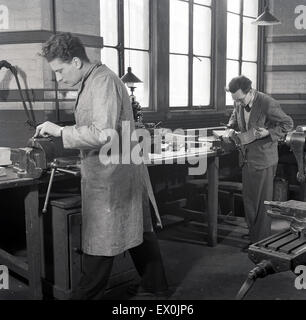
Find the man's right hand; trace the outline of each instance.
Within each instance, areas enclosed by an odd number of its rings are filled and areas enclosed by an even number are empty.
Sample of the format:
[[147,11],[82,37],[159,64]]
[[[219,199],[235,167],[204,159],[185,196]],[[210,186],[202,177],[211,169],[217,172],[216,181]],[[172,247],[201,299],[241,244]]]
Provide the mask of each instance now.
[[227,143],[232,143],[234,136],[238,133],[233,129],[230,129],[226,130],[224,135],[222,137],[224,142]]

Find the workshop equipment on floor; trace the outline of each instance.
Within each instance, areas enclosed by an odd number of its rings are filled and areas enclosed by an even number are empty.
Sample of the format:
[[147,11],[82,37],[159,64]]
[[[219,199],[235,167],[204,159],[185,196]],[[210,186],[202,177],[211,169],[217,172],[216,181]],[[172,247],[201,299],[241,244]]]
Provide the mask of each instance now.
[[286,202],[266,201],[267,211],[268,215],[275,219],[290,221],[290,228],[286,231],[274,235],[250,246],[248,250],[249,258],[256,264],[255,268],[250,271],[248,277],[236,297],[238,299],[243,299],[251,288],[257,279],[266,277],[268,275],[288,271],[294,271],[297,266],[306,265],[306,202],[291,200]]

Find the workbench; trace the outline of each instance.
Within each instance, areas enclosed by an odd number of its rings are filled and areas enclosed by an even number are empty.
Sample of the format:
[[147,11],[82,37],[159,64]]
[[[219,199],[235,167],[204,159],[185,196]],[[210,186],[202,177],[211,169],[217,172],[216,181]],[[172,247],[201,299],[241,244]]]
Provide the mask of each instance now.
[[[23,178],[19,178],[12,167],[6,167],[6,176],[0,178],[0,190],[11,190],[13,192],[21,188],[25,195],[23,199],[24,203],[27,261],[19,258],[0,248],[0,264],[6,266],[12,271],[24,278],[28,280],[30,293],[32,299],[38,300],[43,298],[42,285],[42,244],[43,240],[42,219],[42,214],[39,201],[39,191],[41,185],[47,185],[49,179],[49,175],[39,179]],[[161,162],[173,160],[175,164],[180,158],[188,156],[188,158],[197,157],[203,159],[207,158],[208,199],[208,208],[207,212],[208,224],[208,244],[214,247],[217,243],[217,225],[218,203],[218,185],[219,163],[219,157],[216,152],[209,150],[204,150],[201,152],[197,151],[194,155],[190,154],[187,155],[183,152],[168,154],[162,154],[157,156]],[[71,175],[59,173],[55,178],[55,182],[76,178]],[[155,159],[155,163],[149,165],[156,165],[159,161]]]
[[[14,192],[20,189],[24,189],[24,206],[26,241],[27,261],[11,254],[1,248],[0,251],[0,265],[4,265],[8,267],[9,270],[14,272],[24,278],[28,280],[30,293],[32,299],[38,300],[43,298],[42,289],[41,273],[42,251],[42,230],[41,226],[42,222],[42,215],[39,204],[39,186],[43,184],[47,184],[49,179],[48,175],[40,179],[23,178],[19,178],[12,167],[6,167],[6,176],[0,177],[0,190],[11,190]],[[72,176],[60,173],[56,175],[55,181],[61,181],[76,178]]]
[[[211,150],[209,146],[198,149],[197,148],[186,151],[182,150],[175,152],[167,151],[169,152],[163,152],[159,154],[149,154],[150,161],[148,167],[153,166],[166,164],[173,163],[173,165],[181,165],[183,159],[188,159],[192,160],[197,159],[207,159],[207,171],[203,172],[202,176],[207,175],[207,190],[208,196],[207,212],[203,213],[207,216],[208,228],[208,237],[207,241],[209,246],[213,247],[217,245],[217,234],[218,212],[219,203],[218,202],[219,173],[219,154],[215,151]],[[180,211],[184,211],[184,209],[180,209]],[[186,164],[188,166],[188,160]],[[204,184],[203,187],[204,190]]]

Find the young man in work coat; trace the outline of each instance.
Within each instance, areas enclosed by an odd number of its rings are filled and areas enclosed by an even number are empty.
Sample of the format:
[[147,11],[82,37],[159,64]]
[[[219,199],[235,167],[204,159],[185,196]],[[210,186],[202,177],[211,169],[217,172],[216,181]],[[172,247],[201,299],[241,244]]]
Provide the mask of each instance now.
[[149,195],[156,213],[157,221],[160,221],[147,169],[144,165],[103,163],[99,154],[102,147],[108,142],[107,130],[114,129],[122,138],[122,121],[128,121],[133,131],[134,127],[133,115],[129,96],[123,82],[105,65],[91,63],[80,40],[69,33],[61,33],[51,37],[43,46],[42,56],[46,58],[58,81],[72,87],[79,84],[75,108],[75,115],[76,125],[62,127],[47,121],[36,128],[36,136],[43,136],[50,135],[56,137],[62,136],[64,147],[72,149],[80,149],[81,155],[82,197],[82,232],[83,274],[78,288],[72,298],[77,299],[99,299],[103,296],[111,271],[114,257],[129,249],[137,270],[142,278],[141,285],[143,291],[155,294],[167,290],[167,284],[165,276],[158,243],[153,231],[148,200]]
[[[242,157],[242,170],[243,198],[245,214],[250,233],[250,241],[253,243],[263,239],[269,236],[271,231],[271,221],[266,212],[264,205],[264,200],[272,200],[273,194],[273,183],[276,172],[278,161],[278,140],[284,136],[293,129],[293,122],[291,118],[283,112],[278,102],[271,97],[265,94],[252,89],[252,84],[251,80],[244,76],[240,76],[231,80],[227,89],[231,94],[234,102],[234,109],[229,121],[228,127],[232,128],[229,135],[240,145]],[[240,131],[235,133],[234,129]]]

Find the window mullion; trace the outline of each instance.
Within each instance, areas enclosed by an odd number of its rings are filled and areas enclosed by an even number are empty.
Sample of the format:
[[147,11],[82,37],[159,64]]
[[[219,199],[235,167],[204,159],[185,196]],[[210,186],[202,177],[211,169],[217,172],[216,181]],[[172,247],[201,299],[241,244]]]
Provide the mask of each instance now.
[[117,46],[119,61],[119,77],[122,77],[125,73],[124,44],[124,0],[118,0],[118,46]]
[[239,53],[239,74],[242,74],[242,68],[243,50],[243,18],[244,6],[244,2],[243,0],[239,0],[241,1],[240,23],[240,36]]
[[189,3],[189,60],[188,58],[189,64],[189,70],[188,75],[189,73],[188,86],[188,105],[190,108],[193,104],[193,15],[194,9],[193,0],[190,0]]

